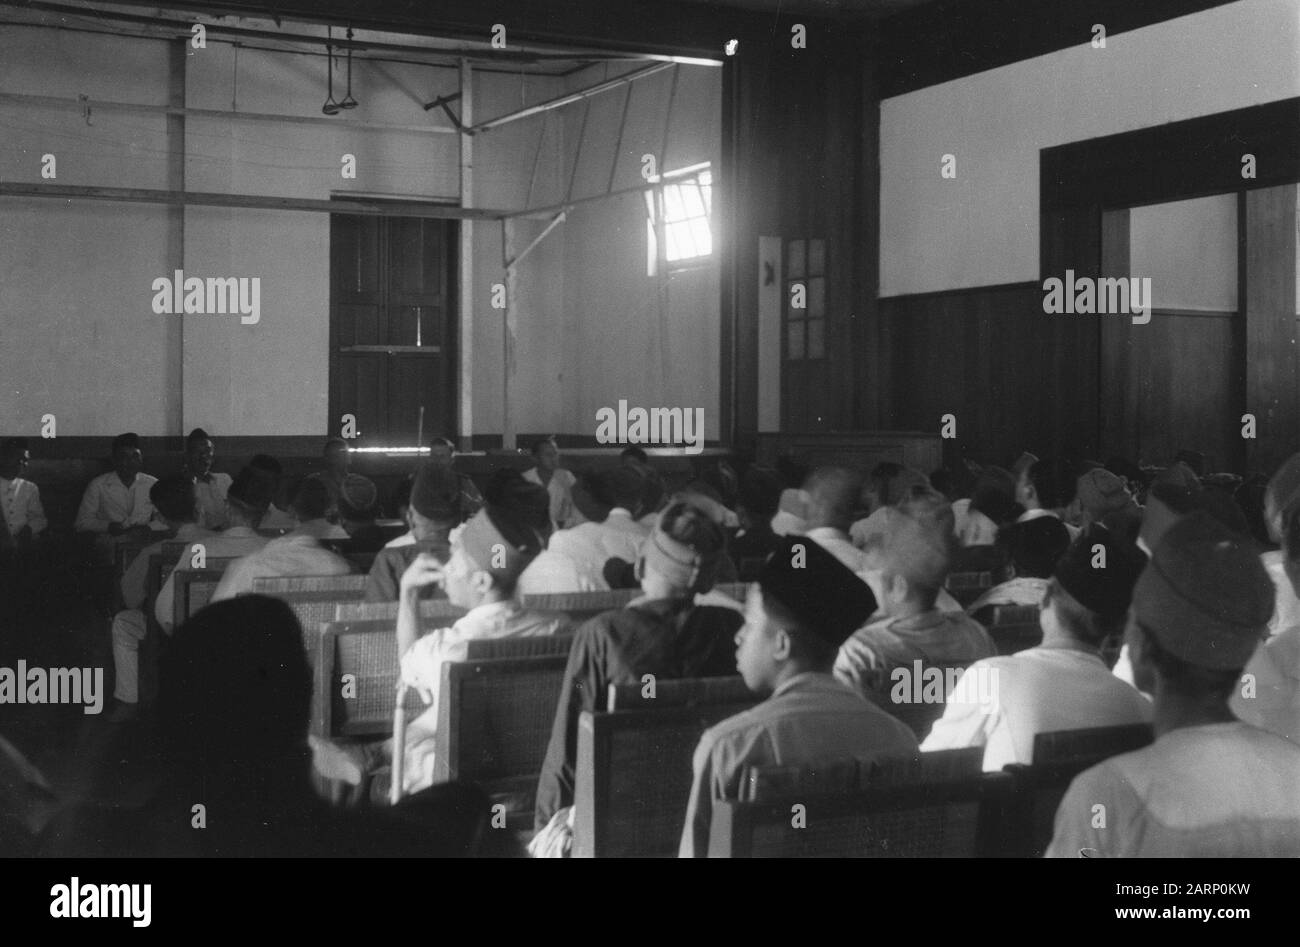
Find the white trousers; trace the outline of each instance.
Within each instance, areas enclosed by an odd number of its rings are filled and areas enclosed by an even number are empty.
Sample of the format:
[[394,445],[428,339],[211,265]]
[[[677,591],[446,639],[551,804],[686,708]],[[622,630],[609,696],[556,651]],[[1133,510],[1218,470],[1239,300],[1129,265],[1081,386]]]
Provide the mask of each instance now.
[[125,703],[138,703],[138,687],[139,669],[138,652],[140,643],[146,635],[146,621],[143,611],[135,608],[117,612],[112,623],[112,649],[115,668],[115,682],[114,697]]

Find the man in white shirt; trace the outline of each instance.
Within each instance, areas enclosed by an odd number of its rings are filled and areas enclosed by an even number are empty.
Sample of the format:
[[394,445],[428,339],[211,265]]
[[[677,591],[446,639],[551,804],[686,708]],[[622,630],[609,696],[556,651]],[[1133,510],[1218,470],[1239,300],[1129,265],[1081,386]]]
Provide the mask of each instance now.
[[25,545],[40,535],[47,528],[47,522],[40,499],[39,488],[23,477],[30,462],[30,453],[26,438],[8,438],[0,447],[0,504],[8,534],[16,544]]
[[142,472],[143,459],[138,436],[132,432],[115,437],[112,446],[113,470],[93,479],[85,490],[75,522],[75,531],[117,538],[128,534],[147,537],[150,529],[166,529],[156,515],[148,493],[158,479]]
[[644,496],[644,477],[631,466],[621,466],[602,473],[593,483],[598,499],[609,505],[609,510],[602,522],[591,521],[554,533],[536,571],[531,568],[520,578],[521,594],[555,593],[610,588],[603,571],[611,557],[634,562],[650,530],[638,521]]
[[[1264,518],[1270,541],[1280,545],[1284,542],[1284,522],[1300,502],[1300,452],[1288,458],[1269,481],[1264,496]],[[1277,634],[1285,629],[1300,624],[1300,600],[1287,574],[1284,552],[1280,549],[1263,552],[1261,559],[1276,589],[1274,614],[1269,623],[1269,634]]]
[[1154,745],[1114,757],[1082,773],[1070,786],[1057,812],[1048,857],[1111,856],[1166,857],[1300,857],[1300,746],[1235,718],[1228,704],[1244,667],[1263,637],[1273,608],[1274,589],[1252,545],[1202,510],[1181,519],[1165,533],[1137,584],[1126,632],[1138,688],[1154,693]]
[[258,551],[267,544],[267,539],[257,534],[256,529],[269,501],[266,483],[256,472],[246,467],[232,483],[225,497],[226,513],[222,519],[229,524],[225,530],[188,546],[182,552],[157,597],[155,605],[155,618],[164,631],[171,633],[174,623],[175,579],[177,572],[193,570],[200,545],[204,563],[211,559],[244,557]]
[[[1010,655],[981,659],[967,668],[946,702],[943,715],[921,745],[926,751],[985,746],[984,770],[997,771],[1010,763],[1032,763],[1033,741],[1038,733],[1149,722],[1152,714],[1149,702],[1137,690],[1112,675],[1099,655],[1102,641],[1121,630],[1141,565],[1138,556],[1104,530],[1094,528],[1073,544],[1057,564],[1040,613],[1043,641],[1039,646]],[[1104,560],[1093,549],[1098,544],[1104,551]]]
[[852,516],[862,490],[861,479],[850,470],[840,467],[821,467],[810,474],[803,488],[808,497],[803,535],[825,549],[855,574],[861,574],[867,566],[865,557],[849,538]]
[[1044,515],[1006,525],[999,530],[998,545],[1007,551],[1015,576],[991,588],[976,599],[966,610],[971,616],[978,616],[982,609],[997,605],[1010,605],[1039,606],[1058,562],[1071,546],[1070,535],[1064,523],[1054,516]]
[[[429,708],[409,725],[405,735],[403,794],[416,792],[433,784],[439,693],[443,663],[465,659],[469,640],[485,638],[525,637],[554,634],[564,624],[559,617],[525,611],[515,596],[515,581],[541,546],[541,538],[529,523],[535,510],[547,510],[550,498],[539,485],[527,485],[535,491],[516,488],[502,505],[489,504],[451,534],[451,556],[445,565],[427,552],[417,556],[402,576],[396,629],[402,681],[419,691]],[[442,584],[451,603],[469,610],[451,626],[422,633],[418,611],[422,588],[435,583]],[[380,758],[393,754],[390,744],[380,750]]]
[[212,471],[215,450],[212,440],[202,428],[195,428],[187,437],[185,451],[185,475],[192,481],[196,499],[198,524],[206,529],[219,530],[225,528],[226,494],[232,482],[230,475]]
[[574,505],[572,491],[576,478],[573,473],[559,466],[560,453],[554,438],[543,438],[533,443],[532,452],[536,465],[523,473],[524,479],[547,488],[549,499],[549,513],[554,530],[570,528],[579,522]]
[[[146,600],[149,559],[162,551],[163,541],[144,548],[133,561],[121,580],[122,598],[126,608],[114,616],[111,628],[112,651],[115,668],[114,696],[118,703],[113,718],[120,720],[130,718],[138,702],[138,649],[147,632],[146,618],[143,609]],[[206,541],[215,534],[198,526],[195,520],[195,504],[190,482],[184,476],[171,476],[155,481],[151,491],[151,507],[161,515],[167,528],[176,530],[175,542]]]
[[212,597],[214,602],[252,591],[254,579],[264,577],[341,575],[353,572],[349,562],[321,545],[319,540],[326,527],[333,527],[324,518],[329,502],[329,493],[320,479],[308,478],[300,485],[293,505],[298,518],[304,524],[282,537],[270,541],[258,551],[232,562],[227,568]]
[[263,529],[291,529],[299,524],[291,512],[276,505],[281,502],[282,480],[282,466],[278,460],[269,454],[256,454],[249,460],[248,468],[266,481],[265,488],[268,492],[271,500],[258,528]]

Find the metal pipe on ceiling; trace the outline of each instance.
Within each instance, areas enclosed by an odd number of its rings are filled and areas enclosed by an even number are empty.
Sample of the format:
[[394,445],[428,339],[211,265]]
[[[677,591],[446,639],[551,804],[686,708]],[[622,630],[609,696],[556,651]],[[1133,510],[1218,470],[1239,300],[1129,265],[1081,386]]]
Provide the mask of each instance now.
[[572,93],[472,126],[468,131],[475,133],[493,128],[570,104],[589,99],[594,96],[667,69],[676,67],[674,63],[658,63],[602,82],[588,88]]

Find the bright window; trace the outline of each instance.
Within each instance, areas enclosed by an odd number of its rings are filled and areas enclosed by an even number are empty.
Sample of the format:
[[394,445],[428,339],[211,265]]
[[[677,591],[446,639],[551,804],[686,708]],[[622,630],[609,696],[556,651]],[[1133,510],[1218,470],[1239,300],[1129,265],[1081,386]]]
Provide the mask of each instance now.
[[710,166],[706,163],[665,173],[656,183],[660,186],[644,191],[647,211],[648,275],[655,275],[660,261],[672,268],[691,263],[711,255],[712,243],[710,226],[712,182]]

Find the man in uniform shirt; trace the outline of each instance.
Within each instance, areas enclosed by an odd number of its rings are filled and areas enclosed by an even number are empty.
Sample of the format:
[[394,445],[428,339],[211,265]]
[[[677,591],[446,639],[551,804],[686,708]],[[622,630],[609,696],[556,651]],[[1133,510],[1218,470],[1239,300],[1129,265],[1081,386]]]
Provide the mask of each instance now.
[[[111,628],[112,652],[116,670],[114,696],[119,703],[114,715],[121,719],[130,715],[138,701],[138,648],[148,629],[143,609],[146,600],[149,559],[162,551],[163,542],[159,541],[143,549],[133,561],[121,580],[122,599],[127,608],[114,615]],[[188,478],[178,475],[156,480],[150,491],[152,508],[161,514],[168,528],[176,530],[175,542],[205,541],[215,534],[198,526],[195,521],[196,511],[192,486]]]
[[0,502],[3,506],[3,516],[8,535],[17,546],[24,546],[40,535],[47,528],[47,522],[40,499],[39,487],[23,478],[31,459],[26,438],[8,438],[0,447]]
[[1135,548],[1095,525],[1073,544],[1057,564],[1039,615],[1044,637],[1040,645],[1011,655],[982,659],[968,667],[945,704],[944,712],[922,744],[923,751],[985,746],[984,770],[999,771],[1008,763],[1031,764],[1034,738],[1038,733],[1150,722],[1151,706],[1142,694],[1110,673],[1099,652],[1103,641],[1121,631],[1141,564]]
[[1181,857],[1300,856],[1300,746],[1235,718],[1228,705],[1244,667],[1263,638],[1273,607],[1274,589],[1252,543],[1200,510],[1169,528],[1138,581],[1126,632],[1137,686],[1154,694],[1155,743],[1141,750],[1116,756],[1082,773],[1072,783],[1057,811],[1054,836],[1047,853],[1051,857],[1108,856]]
[[963,612],[946,612],[936,605],[948,572],[951,541],[941,521],[899,513],[889,519],[889,533],[882,538],[879,554],[880,571],[868,573],[880,587],[873,588],[879,607],[879,618],[850,636],[842,646],[834,668],[837,676],[869,698],[887,706],[891,671],[896,667],[912,668],[915,660],[930,664],[970,662],[995,655],[996,649],[986,630]]
[[185,451],[185,466],[184,473],[192,482],[196,500],[198,524],[204,528],[214,530],[224,529],[226,525],[226,509],[225,498],[232,481],[231,475],[211,471],[215,454],[213,442],[202,428],[195,428],[187,437]]
[[837,680],[831,673],[840,644],[875,611],[875,600],[869,588],[830,553],[795,537],[785,537],[764,567],[747,600],[745,624],[736,636],[738,668],[750,690],[771,696],[752,709],[721,722],[704,733],[693,756],[693,780],[679,853],[683,857],[706,856],[713,800],[739,798],[745,768],[758,765],[798,765],[849,758],[863,760],[916,754],[917,742],[910,729]]
[[460,522],[467,520],[483,506],[484,498],[471,478],[454,470],[455,447],[449,438],[438,436],[431,441],[428,462],[433,468],[448,471],[456,477],[460,486],[458,503]]
[[560,456],[558,446],[553,438],[543,438],[534,443],[532,452],[536,465],[522,474],[527,480],[545,487],[549,496],[549,512],[553,530],[565,529],[575,525],[580,521],[574,506],[572,491],[576,478],[573,473],[559,466]]
[[578,721],[582,711],[604,710],[609,683],[641,682],[644,673],[665,679],[731,675],[735,669],[733,636],[744,619],[732,608],[695,605],[695,594],[711,589],[721,557],[725,556],[725,539],[721,529],[702,512],[685,503],[675,503],[666,508],[657,527],[642,547],[636,564],[643,594],[623,608],[596,616],[578,628],[568,660],[549,745],[538,786],[535,822],[540,831],[555,819],[563,819],[574,798]]
[[165,529],[156,516],[149,494],[157,478],[141,472],[143,459],[138,436],[132,432],[116,437],[112,444],[113,470],[93,479],[86,488],[75,522],[75,531],[109,537],[114,540],[128,536],[147,537],[150,529]]

